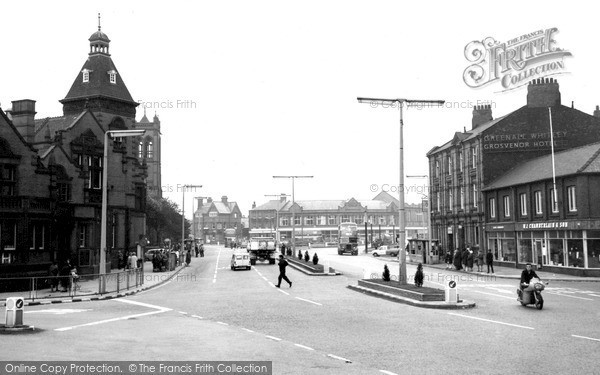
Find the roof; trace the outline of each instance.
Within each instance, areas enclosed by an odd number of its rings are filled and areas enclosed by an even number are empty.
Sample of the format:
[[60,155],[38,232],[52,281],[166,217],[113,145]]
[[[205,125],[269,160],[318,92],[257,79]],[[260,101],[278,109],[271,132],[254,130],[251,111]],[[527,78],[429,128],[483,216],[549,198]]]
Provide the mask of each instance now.
[[104,41],[109,43],[110,41],[110,40],[106,34],[100,30],[98,30],[89,37],[91,38],[88,39],[90,42],[99,40]]
[[[135,103],[124,82],[110,56],[101,54],[95,54],[89,56],[77,76],[65,98],[60,102],[62,103],[75,100],[101,96],[131,103]],[[116,83],[110,83],[109,71],[114,71],[117,73],[116,78]],[[89,70],[89,82],[83,83],[83,69]]]
[[196,212],[202,215],[206,214],[214,207],[219,214],[232,214],[235,209],[238,206],[236,202],[229,202],[226,204],[221,201],[212,201],[205,204]]
[[77,115],[71,115],[55,117],[49,117],[35,120],[35,142],[43,141],[49,131],[51,138],[58,130],[65,130],[72,126],[82,115],[84,113],[81,113]]
[[[581,173],[600,173],[600,142],[596,142],[591,144],[560,152],[555,152],[555,168],[557,177],[571,175]],[[492,182],[483,189],[484,191],[524,184],[537,181],[546,180],[552,178],[552,155],[548,154],[525,162],[512,169]]]

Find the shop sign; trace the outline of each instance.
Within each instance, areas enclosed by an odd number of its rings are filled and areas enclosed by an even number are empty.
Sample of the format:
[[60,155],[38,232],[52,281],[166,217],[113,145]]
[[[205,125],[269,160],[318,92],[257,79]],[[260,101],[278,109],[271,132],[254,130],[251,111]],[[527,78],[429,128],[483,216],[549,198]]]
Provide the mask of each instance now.
[[562,222],[552,222],[530,223],[526,223],[522,224],[522,229],[524,230],[545,229],[565,229],[569,227],[568,222],[564,221]]

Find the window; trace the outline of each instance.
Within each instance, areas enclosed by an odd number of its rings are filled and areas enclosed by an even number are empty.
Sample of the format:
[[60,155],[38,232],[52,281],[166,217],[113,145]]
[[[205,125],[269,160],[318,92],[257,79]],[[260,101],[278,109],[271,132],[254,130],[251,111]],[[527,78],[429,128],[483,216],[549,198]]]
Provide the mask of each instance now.
[[448,210],[451,211],[453,207],[453,193],[451,189],[448,192]]
[[307,216],[305,219],[305,225],[314,225],[314,217],[312,216]]
[[290,219],[287,217],[282,217],[281,220],[281,226],[289,226]]
[[541,191],[536,191],[534,192],[535,206],[535,211],[537,215],[541,215],[543,213],[542,204],[542,196]]
[[463,155],[462,151],[459,151],[458,156],[459,154],[459,169],[462,173],[463,169],[463,165],[464,161],[463,159]]
[[138,145],[138,158],[142,159],[144,155],[143,148],[143,141],[140,141]]
[[71,187],[69,183],[63,183],[65,182],[61,183],[57,183],[58,200],[62,202],[67,202],[71,200]]
[[386,225],[386,221],[384,216],[379,216],[379,224],[382,225]]
[[460,207],[463,211],[465,207],[465,196],[464,187],[461,186],[460,189]]
[[89,173],[88,180],[88,188],[93,189],[102,189],[102,156],[92,156],[87,158],[88,162]]
[[349,222],[349,216],[347,215],[343,215],[342,217],[342,221],[343,223],[348,222]]
[[16,165],[0,164],[0,196],[12,196],[16,195]]
[[495,218],[496,216],[496,207],[495,198],[490,198],[489,201],[489,208],[490,218]]
[[440,165],[439,160],[436,160],[435,165],[436,170],[435,171],[435,176],[438,177],[440,176]]
[[522,216],[527,216],[527,198],[525,193],[522,193],[519,195],[520,199],[520,211]]
[[85,69],[82,71],[83,75],[83,83],[88,83],[89,81],[89,75],[90,71],[86,69]]
[[30,250],[35,250],[39,249],[42,250],[44,249],[45,227],[43,224],[31,224],[30,229],[31,240],[30,243]]
[[478,191],[476,183],[472,184],[473,200],[473,207],[477,208],[478,206]]
[[336,223],[336,217],[332,215],[331,215],[329,216],[328,217],[328,225],[335,225]]
[[294,216],[294,225],[300,225],[301,223],[301,218],[298,216]]
[[504,217],[510,217],[510,197],[508,196],[504,196],[503,199]]
[[436,195],[436,210],[439,211],[440,211],[441,204],[440,199],[440,193],[438,192],[434,195]]
[[150,140],[147,144],[146,157],[150,159],[153,158],[153,142],[151,141]]
[[116,84],[116,78],[117,72],[114,70],[112,70],[108,72],[109,76],[109,79],[111,84]]
[[568,200],[568,206],[569,212],[575,212],[577,211],[576,198],[576,187],[574,186],[569,186],[568,188],[567,186]]
[[472,150],[472,168],[476,168],[477,164],[477,159],[478,149],[477,145],[473,145]]
[[558,205],[558,201],[555,189],[550,189],[550,200],[552,209],[552,213],[557,213],[559,212]]
[[79,224],[78,247],[83,248],[88,246],[88,224]]
[[452,162],[452,157],[450,154],[448,157],[448,175],[451,175],[452,173],[452,167],[453,169]]

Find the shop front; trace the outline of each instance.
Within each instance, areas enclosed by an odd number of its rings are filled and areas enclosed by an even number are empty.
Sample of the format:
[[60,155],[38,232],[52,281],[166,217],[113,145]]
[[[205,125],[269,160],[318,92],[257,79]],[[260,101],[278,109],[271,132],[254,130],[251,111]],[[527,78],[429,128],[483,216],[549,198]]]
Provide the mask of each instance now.
[[581,276],[600,276],[600,220],[566,220],[562,221],[532,222],[527,223],[487,224],[486,229],[488,247],[494,254],[494,258],[499,265],[523,268],[525,264],[529,262],[546,271]]

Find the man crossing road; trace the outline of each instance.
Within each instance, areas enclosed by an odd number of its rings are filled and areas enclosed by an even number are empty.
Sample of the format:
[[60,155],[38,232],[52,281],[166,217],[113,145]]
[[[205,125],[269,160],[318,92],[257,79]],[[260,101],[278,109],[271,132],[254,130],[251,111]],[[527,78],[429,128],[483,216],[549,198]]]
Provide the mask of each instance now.
[[285,271],[286,273],[286,267],[288,266],[288,262],[285,260],[283,255],[279,255],[279,267],[280,273],[278,277],[278,283],[276,287],[280,288],[281,283],[282,279],[289,283],[290,288],[292,287],[292,283],[287,277]]

